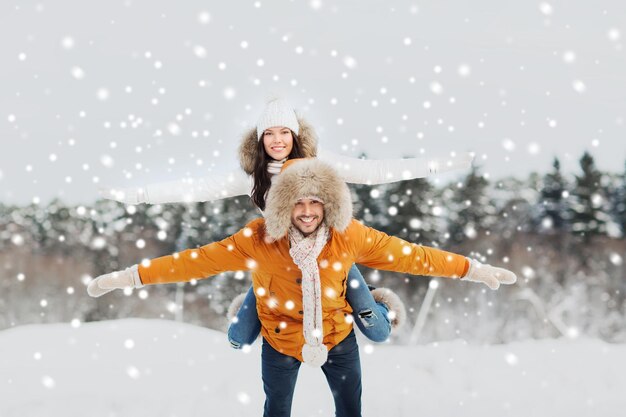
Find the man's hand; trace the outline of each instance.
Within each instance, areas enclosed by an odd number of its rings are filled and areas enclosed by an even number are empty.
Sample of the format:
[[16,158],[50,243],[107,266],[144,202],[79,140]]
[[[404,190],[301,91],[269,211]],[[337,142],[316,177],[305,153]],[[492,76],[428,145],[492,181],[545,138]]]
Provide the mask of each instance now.
[[461,279],[474,282],[483,283],[493,290],[499,289],[500,284],[512,284],[516,282],[517,278],[515,274],[509,270],[481,263],[474,259],[470,259],[470,267],[466,276]]
[[102,275],[92,280],[87,287],[88,294],[92,297],[99,297],[115,289],[134,288],[139,288],[143,286],[140,279],[138,271],[138,266],[134,265],[124,270]]

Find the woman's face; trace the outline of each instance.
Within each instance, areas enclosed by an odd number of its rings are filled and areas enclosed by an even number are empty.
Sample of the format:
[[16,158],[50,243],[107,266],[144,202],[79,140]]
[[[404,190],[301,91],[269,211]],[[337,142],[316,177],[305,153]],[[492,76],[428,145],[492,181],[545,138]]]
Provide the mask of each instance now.
[[293,147],[293,138],[291,130],[286,127],[273,127],[265,130],[263,134],[263,142],[266,153],[274,160],[281,160],[289,156]]

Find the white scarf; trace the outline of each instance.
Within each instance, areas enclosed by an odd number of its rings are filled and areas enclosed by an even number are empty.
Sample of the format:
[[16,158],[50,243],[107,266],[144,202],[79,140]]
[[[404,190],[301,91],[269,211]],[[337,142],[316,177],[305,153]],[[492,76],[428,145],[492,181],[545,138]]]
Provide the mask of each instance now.
[[328,231],[323,222],[314,234],[304,237],[298,229],[292,226],[289,231],[289,236],[291,247],[289,252],[294,262],[300,269],[302,273],[303,321],[303,329],[305,341],[302,352],[304,362],[312,366],[321,366],[326,362],[328,353],[327,348],[323,343],[323,321],[321,299],[321,289],[319,268],[317,259],[328,239]]
[[281,160],[273,160],[269,162],[267,166],[267,170],[271,175],[275,175],[280,173],[283,165],[287,158],[285,158]]

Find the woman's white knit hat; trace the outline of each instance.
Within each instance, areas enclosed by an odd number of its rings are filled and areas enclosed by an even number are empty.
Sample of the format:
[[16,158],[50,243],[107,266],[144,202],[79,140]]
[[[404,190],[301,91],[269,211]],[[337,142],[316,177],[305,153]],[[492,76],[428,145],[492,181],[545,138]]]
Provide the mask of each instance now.
[[279,98],[275,98],[268,102],[257,123],[257,139],[260,140],[265,130],[269,128],[282,126],[287,127],[293,131],[297,135],[299,132],[299,123],[295,112],[285,99]]

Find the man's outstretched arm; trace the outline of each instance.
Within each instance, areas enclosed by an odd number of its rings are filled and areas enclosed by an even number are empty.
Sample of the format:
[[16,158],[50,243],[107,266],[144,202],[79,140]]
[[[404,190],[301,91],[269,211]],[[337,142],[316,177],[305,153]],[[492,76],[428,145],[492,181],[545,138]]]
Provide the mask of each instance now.
[[196,249],[190,249],[170,255],[144,261],[139,265],[134,265],[124,270],[102,275],[91,281],[88,286],[88,294],[93,297],[98,297],[115,289],[138,288],[144,285],[183,282],[187,282],[193,279],[203,279],[227,271],[251,270],[254,264],[241,248],[242,239],[251,239],[250,235],[245,228],[237,233],[219,242],[215,242]]
[[502,284],[513,284],[516,280],[516,275],[512,272],[505,269],[491,266],[455,253],[445,251],[435,248],[414,244],[363,225],[355,221],[348,227],[354,237],[353,241],[356,246],[357,259],[356,263],[362,264],[371,268],[407,273],[417,275],[435,276],[460,279],[484,284],[495,290]]

